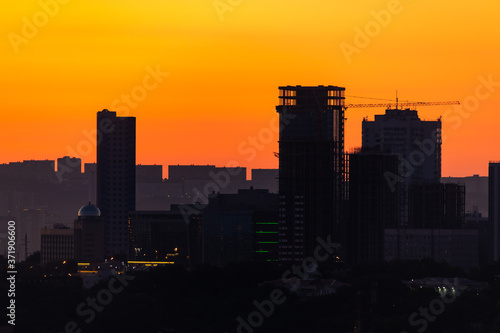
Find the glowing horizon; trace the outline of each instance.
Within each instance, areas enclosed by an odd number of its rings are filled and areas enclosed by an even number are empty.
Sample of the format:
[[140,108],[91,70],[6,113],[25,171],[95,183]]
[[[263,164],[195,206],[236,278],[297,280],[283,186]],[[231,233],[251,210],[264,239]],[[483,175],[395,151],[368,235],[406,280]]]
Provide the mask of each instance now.
[[[251,1],[205,0],[165,3],[153,0],[90,0],[83,2],[67,0],[22,0],[4,5],[6,9],[0,14],[3,37],[0,41],[2,98],[0,104],[2,115],[0,139],[3,143],[0,163],[34,159],[55,159],[68,155],[81,158],[83,163],[95,162],[95,136],[92,142],[98,110],[106,109],[137,118],[137,164],[184,164],[212,164],[223,166],[233,159],[246,168],[277,168],[278,134],[255,147],[255,155],[247,152],[252,139],[272,127],[277,118],[278,87],[285,85],[334,85],[346,88],[346,95],[394,100],[397,89],[400,101],[461,101],[461,107],[449,106],[417,107],[420,118],[433,120],[443,116],[442,176],[487,175],[488,161],[500,158],[491,148],[500,138],[497,124],[500,118],[495,111],[500,109],[500,68],[498,64],[500,28],[496,19],[500,9],[500,3],[483,0],[472,3],[445,1],[375,0],[347,3],[335,3],[325,0]],[[361,145],[361,119],[384,113],[384,109],[347,109],[346,116],[346,151]],[[374,101],[346,97],[346,103],[370,103]],[[78,154],[83,141],[93,146]]]

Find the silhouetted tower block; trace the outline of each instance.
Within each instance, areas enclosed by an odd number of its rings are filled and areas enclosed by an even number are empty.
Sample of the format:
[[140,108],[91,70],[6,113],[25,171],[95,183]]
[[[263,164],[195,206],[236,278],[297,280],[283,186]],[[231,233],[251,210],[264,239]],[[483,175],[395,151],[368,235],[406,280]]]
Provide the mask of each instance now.
[[128,252],[128,212],[135,211],[136,167],[136,121],[135,117],[117,117],[115,112],[104,110],[97,113],[97,205],[101,211],[101,217],[105,227],[105,257],[126,257]]
[[280,116],[279,161],[279,193],[280,215],[279,235],[280,243],[279,256],[281,261],[300,261],[312,255],[318,243],[317,238],[327,239],[327,237],[336,242],[341,241],[341,223],[342,217],[341,204],[345,196],[344,186],[345,172],[344,147],[344,88],[333,86],[303,87],[298,86],[280,87],[280,104],[276,109]]

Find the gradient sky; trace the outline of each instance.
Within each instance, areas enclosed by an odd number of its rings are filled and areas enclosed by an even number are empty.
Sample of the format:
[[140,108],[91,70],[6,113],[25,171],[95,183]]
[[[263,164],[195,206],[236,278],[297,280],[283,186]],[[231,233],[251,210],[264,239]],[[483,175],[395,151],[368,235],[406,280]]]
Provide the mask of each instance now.
[[[272,153],[278,150],[277,135],[271,122],[277,117],[278,85],[334,85],[346,87],[346,95],[393,99],[398,89],[400,100],[425,101],[457,101],[470,103],[459,110],[449,106],[418,107],[421,118],[433,120],[443,114],[443,176],[487,175],[488,160],[500,160],[500,130],[500,37],[500,2],[488,0],[469,1],[433,0],[372,1],[290,0],[59,0],[20,0],[4,3],[0,16],[1,37],[0,42],[0,108],[2,115],[0,125],[1,163],[29,159],[54,159],[67,155],[80,157],[85,162],[95,162],[94,132],[97,111],[115,108],[119,115],[137,116],[137,162],[144,164],[206,164],[227,165],[231,159],[248,168],[277,168],[278,162]],[[385,112],[383,108],[347,110],[346,149],[361,145],[361,119]],[[120,99],[135,92],[138,99],[127,107]],[[156,81],[147,76],[154,70],[166,73]],[[374,101],[349,97],[346,103],[366,103]],[[347,57],[341,49],[347,45],[357,49]],[[367,40],[357,35],[366,29],[370,32]],[[380,16],[378,24],[373,12],[390,14]],[[248,137],[256,137],[256,150]],[[139,94],[145,90],[148,94],[143,99]],[[484,80],[494,82],[485,86]]]

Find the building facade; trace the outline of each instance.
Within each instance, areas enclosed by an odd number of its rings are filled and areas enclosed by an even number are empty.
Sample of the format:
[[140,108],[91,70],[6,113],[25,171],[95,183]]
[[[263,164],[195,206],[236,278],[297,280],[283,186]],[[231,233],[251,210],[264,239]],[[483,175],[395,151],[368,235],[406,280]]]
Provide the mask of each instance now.
[[398,260],[420,260],[428,258],[440,262],[445,262],[452,265],[468,269],[478,266],[478,230],[467,229],[385,229],[384,233],[385,239],[385,261]]
[[57,159],[57,177],[59,181],[74,179],[80,179],[82,174],[81,169],[81,159],[75,157],[66,156]]
[[399,205],[397,192],[391,189],[384,175],[388,172],[397,172],[398,166],[398,160],[396,156],[391,154],[361,152],[348,155],[349,184],[348,188],[349,204],[349,215],[347,227],[347,240],[346,249],[348,262],[355,264],[377,264],[384,261],[384,228],[397,228],[399,219]]
[[407,187],[406,191],[408,195],[407,199],[408,215],[407,219],[409,228],[420,228],[459,229],[463,227],[465,220],[465,186],[451,183],[446,184],[436,183],[420,183],[418,184],[413,184]]
[[161,183],[163,180],[163,169],[162,165],[142,165],[140,164],[136,166],[136,183]]
[[363,149],[369,149],[378,151],[382,153],[389,153],[396,154],[400,160],[400,170],[395,177],[400,177],[405,178],[403,182],[407,185],[418,182],[439,182],[441,175],[441,120],[431,121],[424,121],[419,118],[416,110],[387,109],[384,115],[375,115],[374,121],[363,120],[362,127],[362,145]]
[[135,210],[136,172],[136,117],[117,117],[116,112],[112,112],[105,109],[97,113],[97,189],[96,194],[98,206],[101,212],[101,217],[105,227],[105,254],[107,258],[114,257],[126,258],[128,251],[128,212]]
[[[444,245],[439,248],[446,252],[446,246],[452,246],[443,235],[449,233],[441,230],[455,230],[450,237],[458,239],[465,222],[465,186],[451,183],[441,185],[441,121],[422,121],[415,110],[387,109],[384,115],[376,115],[374,121],[362,120],[362,146],[361,153],[350,155],[349,188],[351,228],[358,226],[353,234],[356,241],[351,246],[353,252],[358,255],[352,258],[354,263],[376,263],[384,260],[433,258],[437,260],[455,261],[451,258],[445,258],[432,241],[428,247],[422,247],[423,253],[412,254],[419,245],[418,241],[414,243],[407,241],[398,243],[398,250],[388,255],[388,236],[384,234],[385,230],[395,231],[398,240],[407,237],[421,240],[419,235],[431,234],[432,238],[442,240]],[[469,260],[462,266],[477,265],[477,245],[473,256],[475,260]],[[464,234],[473,233],[473,230],[464,230]],[[454,249],[455,255],[460,250]]]
[[[201,233],[202,233],[199,214],[193,214],[186,218],[179,206],[175,206],[169,211],[135,211],[130,213],[129,220],[129,263],[134,264],[176,264],[183,265],[187,267],[193,267],[201,263],[202,250],[201,247]],[[190,210],[195,211],[193,207],[189,206]]]
[[278,193],[279,183],[278,184],[279,173],[279,169],[251,169],[251,183],[254,188],[264,189],[268,189],[272,193]]
[[284,262],[299,262],[312,255],[318,243],[317,237],[324,239],[328,237],[336,242],[341,242],[342,202],[345,198],[344,182],[345,178],[344,135],[344,88],[333,86],[306,87],[298,86],[279,87],[280,95],[280,105],[275,108],[280,116],[279,157],[279,202],[280,206],[279,243],[279,259]]
[[476,174],[476,175],[465,177],[442,177],[440,182],[445,184],[449,183],[453,183],[465,186],[467,195],[466,194],[465,210],[467,214],[480,213],[484,217],[488,217],[488,176],[480,176]]
[[490,248],[489,252],[490,254],[489,262],[497,262],[500,258],[500,162],[489,162],[489,173],[488,196],[488,216],[491,229]]
[[74,259],[74,230],[63,226],[57,227],[53,229],[46,229],[48,228],[41,229],[41,264],[44,265],[51,262],[70,260]]
[[202,211],[203,237],[203,262],[212,265],[222,266],[231,262],[258,261],[278,261],[278,196],[264,189],[251,189],[238,190],[238,194],[214,194],[210,196],[208,206]]

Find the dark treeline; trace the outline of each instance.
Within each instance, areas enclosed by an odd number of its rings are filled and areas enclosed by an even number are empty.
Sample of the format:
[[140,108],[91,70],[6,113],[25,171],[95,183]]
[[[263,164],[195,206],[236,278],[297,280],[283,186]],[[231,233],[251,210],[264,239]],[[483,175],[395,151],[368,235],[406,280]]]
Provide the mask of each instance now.
[[[101,290],[109,289],[108,280],[87,290],[82,287],[82,279],[71,274],[77,269],[72,261],[65,264],[52,263],[43,268],[37,265],[35,256],[18,266],[18,279],[16,287],[16,299],[17,309],[16,332],[83,332],[109,333],[116,332],[175,332],[180,333],[203,332],[238,332],[238,316],[248,321],[248,315],[257,310],[254,301],[264,304],[276,287],[261,282],[279,279],[289,267],[260,263],[239,263],[220,268],[208,266],[189,271],[179,266],[159,267],[149,271],[131,273],[135,278],[98,311],[94,311],[95,319],[90,313],[89,299],[95,298]],[[316,277],[337,279],[350,285],[338,289],[336,294],[319,297],[300,297],[282,288],[284,302],[275,306],[271,315],[265,317],[261,325],[251,329],[255,332],[290,332],[303,333],[336,332],[353,332],[357,317],[361,318],[364,332],[418,332],[424,325],[410,325],[409,319],[412,314],[427,306],[440,295],[431,288],[409,288],[402,280],[432,276],[453,277],[459,276],[491,282],[482,292],[463,291],[460,296],[446,306],[443,312],[427,323],[426,332],[471,332],[470,327],[474,324],[481,324],[482,332],[499,332],[500,288],[494,281],[495,275],[499,273],[500,265],[484,267],[467,274],[456,268],[428,260],[418,261],[406,261],[370,267],[360,266],[351,268],[322,266],[318,268]],[[85,315],[79,315],[76,310],[80,306],[86,310]],[[6,280],[1,278],[2,290],[6,288]],[[240,332],[251,332],[246,328],[241,328]],[[70,322],[76,322],[69,325],[70,330],[64,327]]]

